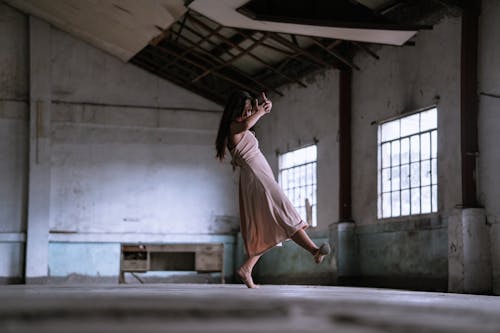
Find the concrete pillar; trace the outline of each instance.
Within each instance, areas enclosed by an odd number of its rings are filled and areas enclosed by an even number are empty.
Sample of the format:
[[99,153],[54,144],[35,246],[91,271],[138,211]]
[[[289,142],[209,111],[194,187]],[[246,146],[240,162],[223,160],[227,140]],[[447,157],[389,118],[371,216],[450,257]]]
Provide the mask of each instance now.
[[489,294],[492,290],[492,274],[490,244],[489,226],[486,224],[485,211],[481,208],[468,208],[458,210],[450,217],[448,225],[449,244],[449,276],[448,291],[460,293]]
[[492,261],[492,287],[494,295],[500,295],[500,221],[496,221],[490,225],[490,238]]
[[329,242],[331,246],[331,252],[329,265],[332,273],[332,279],[331,283],[335,285],[338,284],[338,224],[336,223],[331,223],[329,226]]
[[358,252],[358,243],[355,231],[355,223],[351,221],[341,221],[337,223],[337,242],[333,245],[337,248],[335,252],[337,263],[337,276],[339,283],[348,282],[349,278],[358,277],[359,273]]
[[50,212],[51,176],[50,167],[50,135],[51,113],[51,56],[50,51],[51,43],[50,39],[51,31],[50,25],[40,19],[30,16],[29,21],[30,98],[30,106],[29,177],[26,254],[25,269],[26,283],[35,283],[44,282],[48,275],[48,243]]

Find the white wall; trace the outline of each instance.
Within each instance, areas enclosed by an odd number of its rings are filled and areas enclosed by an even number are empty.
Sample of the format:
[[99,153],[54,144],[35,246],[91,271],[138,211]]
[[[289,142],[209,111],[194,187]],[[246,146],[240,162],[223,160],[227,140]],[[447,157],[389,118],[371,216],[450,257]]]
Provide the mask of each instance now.
[[377,52],[381,60],[376,60],[364,54],[355,57],[355,62],[362,70],[354,72],[353,83],[353,108],[352,121],[353,131],[352,148],[353,180],[352,187],[354,220],[360,225],[375,223],[377,218],[377,125],[372,123],[390,118],[406,112],[438,104],[438,192],[439,212],[444,216],[448,216],[454,207],[461,202],[460,189],[460,125],[459,121],[460,105],[460,18],[445,18],[431,30],[419,32],[415,39],[416,45],[412,47],[382,47]]
[[479,62],[478,66],[479,74],[479,85],[478,90],[480,94],[479,99],[479,115],[478,128],[479,132],[478,191],[480,203],[484,205],[488,222],[491,226],[491,236],[493,267],[493,287],[495,294],[500,294],[500,176],[498,171],[500,164],[500,149],[498,145],[498,135],[500,127],[500,46],[498,42],[500,38],[500,2],[493,0],[483,0],[479,30]]
[[[430,31],[421,31],[415,39],[416,45],[412,47],[396,47],[386,46],[375,48],[380,60],[360,52],[353,60],[362,70],[352,72],[352,210],[359,247],[358,274],[386,286],[396,283],[400,286],[423,289],[431,287],[446,291],[447,275],[447,231],[445,222],[438,218],[420,221],[407,218],[380,222],[377,218],[377,122],[410,111],[438,104],[439,153],[439,213],[445,218],[452,212],[455,205],[460,203],[460,119],[460,18],[446,17]],[[276,173],[277,169],[276,150],[287,151],[318,138],[318,230],[324,230],[338,219],[338,79],[338,71],[328,71],[309,77],[307,89],[290,84],[282,89],[285,94],[283,98],[273,97],[274,108],[270,115],[262,118],[258,130],[263,148]],[[414,250],[423,248],[430,250],[425,256]]]
[[[67,251],[60,250],[61,244],[78,255],[82,271],[99,275],[99,271],[85,255],[95,243],[112,244],[123,242],[176,242],[222,241],[227,243],[227,273],[231,274],[233,236],[227,236],[238,228],[237,179],[228,162],[220,164],[215,158],[214,140],[222,107],[130,64],[125,63],[55,28],[49,28],[42,38],[43,51],[50,53],[48,86],[51,118],[50,135],[50,201],[49,242],[57,242],[57,251],[42,241],[36,249],[49,252],[48,265],[52,273],[61,271],[57,265],[67,265],[75,261],[74,256],[65,256]],[[28,120],[30,77],[44,83],[39,73],[30,73],[30,59],[36,59],[37,54],[29,54],[30,49],[28,16],[0,2],[0,126],[0,243],[5,259],[0,261],[0,280],[10,282],[23,277],[27,218],[29,124]]]
[[170,233],[208,233],[227,232],[237,227],[237,203],[235,199],[236,179],[228,165],[222,165],[214,159],[214,143],[221,107],[131,65],[125,64],[101,51],[54,29],[52,35],[52,94],[53,102],[51,225],[52,231]]

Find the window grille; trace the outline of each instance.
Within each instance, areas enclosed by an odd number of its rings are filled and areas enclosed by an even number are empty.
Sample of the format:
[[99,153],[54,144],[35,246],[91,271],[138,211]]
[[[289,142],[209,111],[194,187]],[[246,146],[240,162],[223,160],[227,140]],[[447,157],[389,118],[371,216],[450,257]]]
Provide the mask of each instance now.
[[317,220],[317,149],[316,144],[280,155],[279,160],[279,183],[287,196],[300,214],[304,221],[308,222],[312,226],[317,226]]
[[437,109],[433,108],[380,124],[378,130],[378,219],[386,218],[434,213],[438,211],[437,149]]

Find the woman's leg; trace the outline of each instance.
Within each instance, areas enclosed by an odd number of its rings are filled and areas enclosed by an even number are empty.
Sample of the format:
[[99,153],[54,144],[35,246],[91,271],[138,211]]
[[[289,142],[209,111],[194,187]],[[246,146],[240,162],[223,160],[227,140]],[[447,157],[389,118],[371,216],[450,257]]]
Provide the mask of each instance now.
[[296,243],[312,254],[314,255],[317,252],[318,248],[316,245],[310,238],[304,230],[305,229],[300,229],[292,235],[291,239]]
[[316,263],[321,263],[326,255],[330,252],[329,244],[325,243],[319,249],[316,245],[310,238],[304,230],[305,229],[300,229],[292,235],[291,239],[306,250],[312,254]]
[[258,286],[254,284],[251,274],[254,267],[257,262],[260,258],[260,255],[256,255],[258,256],[249,257],[241,267],[237,270],[237,274],[246,285],[249,288],[258,288]]

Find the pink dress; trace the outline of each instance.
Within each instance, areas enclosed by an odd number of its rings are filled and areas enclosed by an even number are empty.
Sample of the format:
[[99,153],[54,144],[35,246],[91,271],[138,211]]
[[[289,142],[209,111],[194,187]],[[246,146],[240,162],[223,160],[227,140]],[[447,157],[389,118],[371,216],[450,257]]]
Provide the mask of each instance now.
[[240,167],[239,198],[241,229],[246,251],[249,256],[259,255],[285,240],[289,239],[296,231],[307,228],[308,224],[303,220],[274,178],[273,173],[267,161],[259,148],[258,142],[252,131],[245,131],[241,140],[230,152],[233,158],[232,163]]

